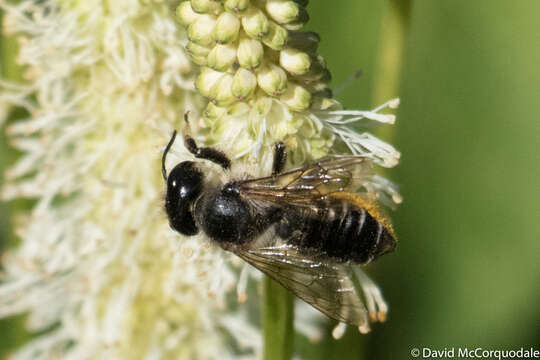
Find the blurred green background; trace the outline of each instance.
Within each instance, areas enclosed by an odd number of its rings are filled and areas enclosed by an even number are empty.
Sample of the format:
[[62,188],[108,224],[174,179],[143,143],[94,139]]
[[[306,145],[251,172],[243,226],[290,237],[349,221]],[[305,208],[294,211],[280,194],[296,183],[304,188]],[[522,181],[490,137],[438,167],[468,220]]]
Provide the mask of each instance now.
[[[461,0],[445,1],[413,0],[410,15],[410,30],[406,39],[399,93],[402,101],[392,140],[402,154],[402,163],[389,174],[400,184],[405,201],[393,215],[399,239],[397,252],[379,261],[369,268],[391,306],[387,323],[375,326],[371,334],[363,337],[350,330],[344,339],[313,345],[303,351],[308,359],[409,359],[411,348],[423,346],[440,349],[462,346],[502,349],[540,345],[540,152],[540,2],[533,0]],[[311,18],[309,27],[322,35],[320,50],[333,74],[333,87],[337,89],[355,70],[362,69],[364,75],[337,96],[347,108],[366,109],[373,106],[373,94],[377,87],[377,60],[383,19],[388,8],[388,0],[346,0],[334,1],[312,0],[309,6]],[[20,331],[14,324],[3,321],[0,325],[0,340],[5,348],[17,342]],[[3,244],[8,233],[5,207],[0,207],[0,222]],[[6,139],[1,137],[0,160],[3,167],[6,162]]]

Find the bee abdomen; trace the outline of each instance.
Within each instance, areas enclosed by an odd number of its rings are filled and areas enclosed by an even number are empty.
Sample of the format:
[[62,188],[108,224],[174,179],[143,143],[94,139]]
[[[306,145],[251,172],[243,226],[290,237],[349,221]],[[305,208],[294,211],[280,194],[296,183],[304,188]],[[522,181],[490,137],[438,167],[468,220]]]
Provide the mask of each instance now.
[[396,243],[392,235],[385,226],[364,209],[359,209],[363,214],[363,220],[357,223],[358,225],[357,230],[358,232],[354,239],[350,239],[353,240],[351,252],[354,261],[363,264],[367,264],[378,257],[395,249]]
[[[328,203],[323,211],[319,211],[314,215],[304,219],[298,233],[303,235],[291,238],[291,240],[304,248],[320,250],[332,257],[344,262],[349,261],[360,264],[366,264],[395,248],[395,240],[388,229],[365,209],[344,200]],[[293,221],[289,221],[289,227],[295,227]]]

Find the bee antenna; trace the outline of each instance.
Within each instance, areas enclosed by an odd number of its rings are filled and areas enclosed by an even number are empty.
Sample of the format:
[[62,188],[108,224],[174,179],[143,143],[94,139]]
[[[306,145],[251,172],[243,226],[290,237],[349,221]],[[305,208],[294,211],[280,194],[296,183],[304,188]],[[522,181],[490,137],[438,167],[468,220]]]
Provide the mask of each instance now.
[[363,76],[363,71],[364,70],[360,69],[353,73],[334,91],[334,95],[335,95],[343,91],[355,81]]
[[162,174],[165,181],[167,180],[167,175],[165,165],[166,157],[175,140],[177,133],[177,132],[178,131],[174,130],[170,140],[165,149],[163,153],[162,160]]
[[189,120],[190,110],[186,111],[184,115],[184,119],[186,127],[184,131],[184,134],[191,134],[191,124]]

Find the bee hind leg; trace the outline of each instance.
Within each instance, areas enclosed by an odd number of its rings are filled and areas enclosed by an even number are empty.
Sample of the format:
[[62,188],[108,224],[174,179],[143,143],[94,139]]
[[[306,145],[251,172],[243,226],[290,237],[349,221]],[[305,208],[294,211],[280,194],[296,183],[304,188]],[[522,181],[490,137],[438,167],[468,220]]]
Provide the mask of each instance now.
[[285,144],[280,141],[275,143],[274,150],[274,156],[272,168],[272,175],[276,175],[282,172],[285,166],[286,161],[287,157],[286,148]]

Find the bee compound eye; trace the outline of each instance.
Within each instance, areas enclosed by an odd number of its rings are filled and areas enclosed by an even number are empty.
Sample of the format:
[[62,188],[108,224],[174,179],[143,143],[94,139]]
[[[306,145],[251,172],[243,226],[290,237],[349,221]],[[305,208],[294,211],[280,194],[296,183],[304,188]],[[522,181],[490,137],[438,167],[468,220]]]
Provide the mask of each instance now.
[[167,189],[165,203],[165,208],[171,228],[185,235],[195,235],[198,231],[191,209],[194,201],[198,198],[201,193],[202,188],[203,176],[202,172],[197,168],[193,162],[188,161],[177,164],[170,173],[167,180]]
[[169,175],[167,183],[167,197],[172,196],[177,196],[181,199],[189,200],[193,200],[200,194],[203,180],[203,175],[201,171],[195,167],[194,162],[186,161],[176,165]]

